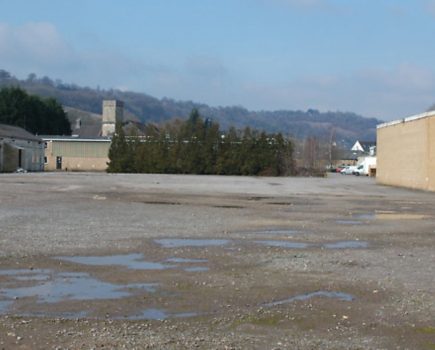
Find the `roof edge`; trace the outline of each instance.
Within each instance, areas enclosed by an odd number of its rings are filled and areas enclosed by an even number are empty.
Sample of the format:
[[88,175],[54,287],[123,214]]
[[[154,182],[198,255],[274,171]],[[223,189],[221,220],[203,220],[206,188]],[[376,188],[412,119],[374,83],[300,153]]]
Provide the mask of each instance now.
[[378,129],[399,124],[413,121],[430,117],[435,116],[435,111],[429,111],[427,112],[426,112],[411,116],[401,119],[388,122],[377,125],[377,129]]
[[41,136],[42,140],[45,141],[50,141],[69,142],[111,142],[111,138],[90,138],[66,137],[55,137]]

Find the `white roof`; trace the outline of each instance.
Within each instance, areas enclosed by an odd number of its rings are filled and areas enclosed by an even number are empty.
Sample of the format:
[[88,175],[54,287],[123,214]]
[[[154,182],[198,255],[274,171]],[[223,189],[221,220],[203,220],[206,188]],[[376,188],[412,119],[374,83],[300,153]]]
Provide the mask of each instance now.
[[57,137],[43,136],[41,137],[43,141],[47,141],[66,142],[111,142],[111,138],[89,138],[69,137]]
[[417,120],[435,116],[435,111],[430,111],[428,112],[427,112],[415,115],[405,118],[397,120],[384,123],[377,125],[377,129],[385,127],[392,126],[397,124],[409,122]]

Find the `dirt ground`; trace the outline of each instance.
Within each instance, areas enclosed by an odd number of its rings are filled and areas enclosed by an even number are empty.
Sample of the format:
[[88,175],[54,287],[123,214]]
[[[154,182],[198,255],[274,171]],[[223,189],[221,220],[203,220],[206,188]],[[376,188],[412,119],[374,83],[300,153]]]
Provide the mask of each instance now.
[[334,175],[323,178],[273,178],[151,175],[118,175],[79,173],[43,173],[39,174],[0,174],[0,349],[362,349],[435,349],[435,194],[376,185],[374,178]]

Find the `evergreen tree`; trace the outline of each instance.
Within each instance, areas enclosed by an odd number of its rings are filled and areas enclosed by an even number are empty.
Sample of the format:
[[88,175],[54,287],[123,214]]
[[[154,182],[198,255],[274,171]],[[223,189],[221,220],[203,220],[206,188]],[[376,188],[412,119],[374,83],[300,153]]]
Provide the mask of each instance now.
[[116,124],[115,134],[113,135],[111,144],[108,155],[109,159],[108,167],[107,172],[111,173],[115,173],[128,172],[131,158],[128,154],[129,149],[121,123]]
[[188,120],[183,122],[177,120],[160,128],[150,125],[146,126],[145,137],[131,136],[126,138],[121,126],[117,125],[116,132],[113,138],[109,154],[110,161],[108,169],[109,172],[135,172],[158,173],[195,174],[255,175],[281,176],[291,174],[293,168],[292,155],[292,143],[280,134],[270,135],[246,128],[241,138],[233,126],[226,134],[221,134],[218,124],[214,124],[211,120],[203,120],[197,110],[193,110]]
[[29,95],[23,90],[17,87],[11,87],[9,88],[4,88],[0,90],[0,123],[18,126],[23,128],[34,134],[59,135],[71,135],[70,125],[65,112],[60,104],[56,100],[51,98],[42,100],[39,96]]

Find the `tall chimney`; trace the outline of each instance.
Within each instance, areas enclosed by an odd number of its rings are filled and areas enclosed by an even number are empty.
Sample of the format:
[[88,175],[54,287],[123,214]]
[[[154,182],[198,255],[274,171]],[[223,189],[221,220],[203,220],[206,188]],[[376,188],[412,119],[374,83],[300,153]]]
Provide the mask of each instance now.
[[115,133],[115,129],[116,123],[122,123],[123,119],[123,114],[124,102],[117,100],[104,100],[103,103],[102,126],[102,131],[101,133],[103,137],[107,137],[111,136]]

